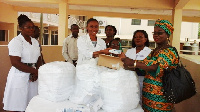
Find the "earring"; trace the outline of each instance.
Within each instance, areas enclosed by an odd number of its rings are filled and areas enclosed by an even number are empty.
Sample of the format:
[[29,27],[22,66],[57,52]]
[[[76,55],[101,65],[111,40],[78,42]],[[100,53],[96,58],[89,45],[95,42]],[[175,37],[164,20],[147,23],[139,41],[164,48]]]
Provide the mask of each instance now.
[[167,37],[168,43],[170,43],[170,39],[168,38]]

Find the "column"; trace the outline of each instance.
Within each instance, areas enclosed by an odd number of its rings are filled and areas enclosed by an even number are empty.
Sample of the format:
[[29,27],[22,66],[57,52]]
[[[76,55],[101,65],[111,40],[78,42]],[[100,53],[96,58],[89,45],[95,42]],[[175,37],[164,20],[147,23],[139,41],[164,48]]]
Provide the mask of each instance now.
[[59,19],[58,34],[58,45],[62,46],[63,44],[64,39],[68,36],[68,16],[69,12],[68,14],[69,7],[67,3],[59,3]]
[[179,53],[180,49],[180,40],[181,30],[182,16],[182,9],[173,9],[172,14],[173,18],[172,19],[174,27],[174,32],[170,39],[171,41],[171,45],[175,47],[176,47],[176,48],[178,51]]

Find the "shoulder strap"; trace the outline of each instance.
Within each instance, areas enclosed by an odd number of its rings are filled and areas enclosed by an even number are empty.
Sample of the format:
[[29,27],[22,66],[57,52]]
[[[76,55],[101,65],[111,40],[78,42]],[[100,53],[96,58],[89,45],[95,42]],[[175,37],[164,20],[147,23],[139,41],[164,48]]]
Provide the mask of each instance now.
[[[161,48],[160,50],[159,48],[159,51],[173,46],[169,45],[165,45],[167,46]],[[158,52],[155,53],[155,48],[151,53],[151,58],[154,54],[155,56]]]
[[174,47],[172,47],[175,51],[178,56],[178,60],[180,60],[179,54],[176,48]]

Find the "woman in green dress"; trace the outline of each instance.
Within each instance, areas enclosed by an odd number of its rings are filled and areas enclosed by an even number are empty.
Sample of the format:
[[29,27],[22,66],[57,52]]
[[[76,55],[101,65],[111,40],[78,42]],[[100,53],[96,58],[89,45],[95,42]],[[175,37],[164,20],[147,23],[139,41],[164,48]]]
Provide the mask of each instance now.
[[124,63],[124,68],[127,69],[134,68],[138,68],[146,71],[145,77],[143,82],[142,99],[142,106],[145,112],[171,112],[173,108],[173,104],[168,101],[164,98],[163,91],[163,83],[162,78],[164,74],[164,69],[167,68],[175,68],[179,62],[177,54],[173,48],[173,47],[168,44],[170,35],[172,34],[174,29],[172,24],[169,21],[165,20],[158,19],[155,24],[154,29],[153,36],[155,43],[156,41],[157,47],[142,61],[137,61],[127,58],[128,57],[121,59]]

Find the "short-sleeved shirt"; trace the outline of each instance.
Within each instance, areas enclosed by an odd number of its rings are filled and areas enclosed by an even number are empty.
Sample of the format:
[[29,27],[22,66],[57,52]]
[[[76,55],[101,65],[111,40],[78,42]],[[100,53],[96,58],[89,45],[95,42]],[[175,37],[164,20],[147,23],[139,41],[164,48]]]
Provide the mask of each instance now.
[[[5,88],[3,101],[4,105],[4,110],[10,110],[25,111],[26,108],[29,102],[34,96],[38,94],[37,89],[37,81],[33,82],[31,82],[29,81],[29,77],[30,73],[23,72],[13,66],[12,66],[8,74],[6,86]],[[23,36],[20,34],[14,38],[10,41],[8,45],[9,51],[9,55],[12,56],[16,56],[21,57],[21,62],[24,63],[37,63],[37,61],[40,55],[40,49],[38,41],[34,38],[30,37],[31,39],[32,44],[31,44],[25,40]]]
[[23,36],[20,33],[19,35],[11,40],[8,45],[9,51],[9,55],[12,56],[17,56],[21,57],[21,62],[26,63],[36,63],[38,59],[38,58],[40,55],[40,49],[38,41],[34,38],[29,37],[31,38],[31,40],[32,44],[31,44],[25,40]]

